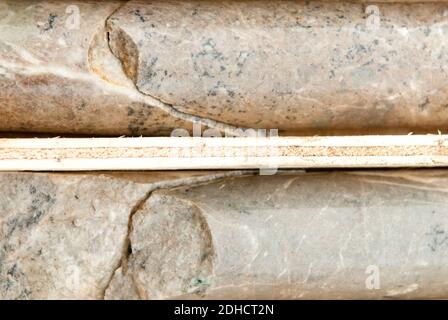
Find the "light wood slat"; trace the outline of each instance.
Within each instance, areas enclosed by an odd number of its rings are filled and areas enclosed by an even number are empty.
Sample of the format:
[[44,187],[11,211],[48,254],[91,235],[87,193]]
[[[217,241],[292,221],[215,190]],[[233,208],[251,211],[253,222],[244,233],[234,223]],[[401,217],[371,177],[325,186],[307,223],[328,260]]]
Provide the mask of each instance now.
[[0,171],[68,171],[111,170],[166,170],[199,169],[246,169],[269,168],[332,168],[441,167],[448,166],[448,135],[409,135],[407,136],[347,136],[325,137],[284,137],[262,138],[185,138],[163,137],[128,138],[62,138],[40,139],[0,139]]

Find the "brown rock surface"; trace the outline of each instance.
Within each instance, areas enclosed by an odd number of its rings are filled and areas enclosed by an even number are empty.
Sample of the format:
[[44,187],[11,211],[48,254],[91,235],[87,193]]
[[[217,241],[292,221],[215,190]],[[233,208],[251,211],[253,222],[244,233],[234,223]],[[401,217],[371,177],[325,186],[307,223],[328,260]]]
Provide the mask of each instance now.
[[[11,131],[101,135],[169,135],[174,128],[191,128],[193,122],[202,122],[205,126],[231,131],[236,127],[276,128],[283,132],[306,134],[323,133],[384,133],[433,132],[447,129],[446,33],[448,28],[446,3],[408,4],[377,4],[381,20],[377,21],[370,6],[360,3],[277,1],[156,1],[149,2],[12,1],[1,2],[0,32],[0,131]],[[73,7],[79,10],[79,26],[75,23]]]
[[[133,85],[122,72],[120,62],[112,55],[108,46],[104,23],[123,2],[115,1],[88,2],[82,1],[60,1],[56,2],[38,1],[2,1],[2,9],[10,13],[0,19],[0,131],[43,132],[106,135],[169,135],[174,128],[183,127],[190,128],[191,124],[172,116],[159,108],[148,105],[136,91]],[[74,5],[79,11],[79,24],[75,25],[74,12],[69,11]]]

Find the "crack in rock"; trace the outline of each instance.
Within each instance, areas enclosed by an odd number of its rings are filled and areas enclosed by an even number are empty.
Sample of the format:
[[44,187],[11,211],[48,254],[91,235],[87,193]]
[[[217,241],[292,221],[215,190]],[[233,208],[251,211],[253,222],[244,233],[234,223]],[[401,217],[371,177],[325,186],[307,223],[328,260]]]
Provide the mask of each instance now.
[[[47,3],[37,6],[35,10],[19,10],[20,4],[8,4],[16,13],[10,22],[0,21],[0,99],[2,103],[0,110],[0,130],[15,132],[19,131],[66,134],[82,134],[108,136],[127,135],[169,136],[175,129],[180,128],[191,131],[193,124],[199,123],[222,132],[238,135],[239,131],[234,126],[195,115],[178,111],[175,107],[137,90],[133,81],[124,74],[121,61],[112,52],[109,45],[106,26],[115,13],[127,3],[113,2],[98,3],[92,2],[77,3],[83,18],[78,30],[68,32],[64,23],[66,4],[62,1],[57,3]],[[51,30],[41,31],[35,24],[35,20],[43,20],[48,18],[48,12],[52,12],[55,17]],[[36,18],[30,19],[30,12],[35,12]],[[20,36],[14,34],[18,27],[21,31]]]
[[[117,271],[104,299],[317,299],[389,298],[394,294],[403,298],[444,297],[447,293],[447,284],[438,280],[446,278],[447,270],[439,267],[446,265],[448,257],[445,253],[448,223],[444,190],[448,175],[442,170],[402,170],[401,178],[394,172],[381,171],[369,172],[316,172],[298,175],[288,172],[273,176],[252,176],[211,182],[205,185],[187,185],[171,189],[155,190],[133,218],[133,229],[130,234],[132,253],[127,259],[127,266]],[[381,284],[378,290],[367,290],[368,270],[372,265],[380,269]],[[431,193],[419,187],[424,183],[427,188],[435,187]],[[365,177],[373,177],[377,180],[365,181]]]
[[106,286],[104,287],[102,297],[104,298],[109,287],[116,273],[120,269],[126,273],[128,258],[132,251],[131,240],[130,238],[132,230],[133,219],[136,213],[142,209],[142,208],[151,196],[154,191],[162,189],[168,190],[184,186],[195,186],[212,182],[226,178],[243,176],[256,175],[258,171],[248,170],[246,171],[232,171],[212,174],[203,176],[183,178],[171,181],[164,181],[151,184],[150,188],[142,198],[138,200],[131,210],[128,219],[128,228],[125,241],[122,250],[122,256],[118,264],[113,270]]
[[115,10],[105,21],[105,27],[107,34],[107,43],[110,51],[121,64],[124,73],[132,82],[134,88],[139,94],[143,102],[150,106],[159,108],[171,115],[177,118],[190,122],[204,125],[210,128],[213,128],[232,136],[243,136],[242,130],[247,128],[240,128],[218,121],[186,113],[178,110],[178,107],[172,104],[165,102],[161,99],[143,92],[139,89],[136,83],[136,68],[138,64],[138,50],[131,40],[123,30],[119,29],[114,34],[117,45],[114,49],[111,43],[111,30],[109,22],[113,18],[114,14],[120,10],[126,3]]

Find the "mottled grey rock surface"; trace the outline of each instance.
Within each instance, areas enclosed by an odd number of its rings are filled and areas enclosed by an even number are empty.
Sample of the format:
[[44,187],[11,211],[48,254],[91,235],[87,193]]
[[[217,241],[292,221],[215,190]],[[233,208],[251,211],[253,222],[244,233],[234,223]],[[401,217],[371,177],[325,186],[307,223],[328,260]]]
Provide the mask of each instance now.
[[448,176],[445,170],[416,170],[412,171],[389,171],[318,173],[283,172],[275,176],[254,176],[249,172],[171,172],[95,174],[0,173],[0,299],[102,299],[233,298],[448,298],[448,225],[446,192],[448,187]]
[[218,174],[211,172],[181,173],[173,173],[129,174],[57,174],[35,173],[0,173],[0,299],[102,299],[106,288],[114,272],[127,252],[130,217],[146,199],[151,191],[157,188],[190,184],[235,174],[231,172]]
[[244,127],[278,128],[283,130],[302,131],[348,129],[380,132],[387,129],[424,130],[447,129],[447,63],[448,5],[443,3],[406,5],[400,4],[377,4],[378,22],[373,9],[363,4],[286,1],[156,1],[130,1],[116,12],[108,21],[111,48],[124,64],[126,73],[142,92],[174,105],[183,112]]
[[195,187],[185,186],[170,190],[156,190],[133,216],[129,255],[115,274],[106,294],[109,299],[222,298],[275,298],[446,298],[448,294],[448,203],[446,199],[448,177],[445,171],[380,171],[375,172],[357,172],[285,174],[275,176],[239,177],[216,181]]
[[72,1],[17,1],[3,0],[0,5],[0,131],[40,132],[101,135],[169,135],[174,128],[191,128],[193,122],[201,122],[206,126],[228,131],[236,127],[277,128],[282,132],[306,134],[323,133],[383,133],[434,132],[448,129],[446,54],[448,22],[447,3],[403,4],[377,4],[378,13],[366,4],[358,3],[279,1],[108,1],[94,2]]

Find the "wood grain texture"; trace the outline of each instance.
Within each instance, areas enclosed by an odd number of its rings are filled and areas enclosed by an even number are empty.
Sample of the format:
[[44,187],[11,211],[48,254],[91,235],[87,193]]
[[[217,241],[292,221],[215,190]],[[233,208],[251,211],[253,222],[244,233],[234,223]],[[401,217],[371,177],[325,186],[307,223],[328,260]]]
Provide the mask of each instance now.
[[0,139],[0,171],[69,171],[112,170],[171,170],[194,169],[246,169],[269,168],[363,168],[386,167],[441,167],[448,166],[448,135],[410,135],[408,136],[348,136],[326,137],[222,138],[171,138],[167,137],[157,138],[148,137],[142,138],[64,138],[42,139]]

